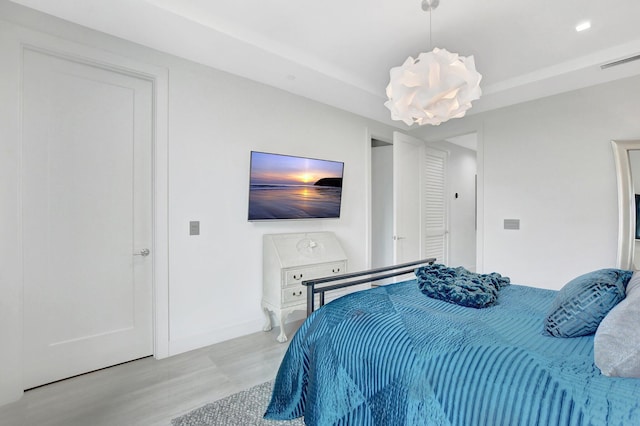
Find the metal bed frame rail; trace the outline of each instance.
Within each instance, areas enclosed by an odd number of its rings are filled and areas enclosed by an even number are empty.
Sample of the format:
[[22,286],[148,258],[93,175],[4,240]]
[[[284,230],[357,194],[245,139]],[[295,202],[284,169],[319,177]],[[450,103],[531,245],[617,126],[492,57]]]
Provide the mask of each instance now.
[[[380,280],[410,273],[414,271],[418,265],[433,264],[437,258],[427,258],[427,259],[363,271],[356,272],[302,281],[302,285],[307,286],[307,317],[315,310],[314,295],[319,294],[319,302],[321,308],[325,303],[325,293],[329,291],[351,286]],[[336,281],[344,281],[339,283],[330,285],[321,285]],[[365,276],[367,278],[357,278]],[[319,285],[323,286],[317,287]]]

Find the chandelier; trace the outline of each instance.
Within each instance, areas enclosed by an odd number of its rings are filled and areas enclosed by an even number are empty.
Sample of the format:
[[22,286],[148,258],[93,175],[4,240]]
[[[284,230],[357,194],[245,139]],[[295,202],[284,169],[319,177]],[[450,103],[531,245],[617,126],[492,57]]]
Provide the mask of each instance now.
[[[390,72],[390,81],[386,89],[388,100],[384,105],[390,110],[392,119],[402,121],[410,126],[414,123],[421,125],[427,124],[438,125],[450,119],[463,117],[473,101],[479,99],[481,92],[479,84],[482,77],[476,70],[473,56],[463,57],[443,49],[435,48],[431,51],[426,53],[420,53],[417,58],[409,57],[401,66],[392,68]],[[422,0],[422,9],[429,12],[429,16],[431,21],[431,11],[438,6],[440,0]],[[431,23],[430,25],[430,45],[431,43]]]

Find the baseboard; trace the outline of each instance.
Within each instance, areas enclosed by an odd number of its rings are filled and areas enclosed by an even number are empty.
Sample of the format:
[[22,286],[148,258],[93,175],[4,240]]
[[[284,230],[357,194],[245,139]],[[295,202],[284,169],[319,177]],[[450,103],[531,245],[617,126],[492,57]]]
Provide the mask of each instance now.
[[169,341],[169,356],[177,355],[186,352],[204,347],[224,341],[261,331],[265,320],[259,319],[249,321],[218,329],[207,333],[195,335]]

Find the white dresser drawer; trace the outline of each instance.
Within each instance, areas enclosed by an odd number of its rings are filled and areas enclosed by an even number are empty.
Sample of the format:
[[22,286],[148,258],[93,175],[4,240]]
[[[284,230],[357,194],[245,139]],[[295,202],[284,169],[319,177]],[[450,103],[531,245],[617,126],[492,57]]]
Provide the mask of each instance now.
[[346,262],[341,261],[326,264],[316,265],[292,269],[284,271],[284,280],[283,287],[287,287],[299,285],[302,281],[334,275],[338,275],[346,272]]
[[282,304],[285,305],[295,304],[302,303],[306,303],[306,287],[300,285],[297,286],[293,286],[282,290]]
[[285,275],[283,285],[283,287],[296,285],[301,283],[303,280],[312,279],[312,272],[309,268],[300,269],[290,270],[285,271]]

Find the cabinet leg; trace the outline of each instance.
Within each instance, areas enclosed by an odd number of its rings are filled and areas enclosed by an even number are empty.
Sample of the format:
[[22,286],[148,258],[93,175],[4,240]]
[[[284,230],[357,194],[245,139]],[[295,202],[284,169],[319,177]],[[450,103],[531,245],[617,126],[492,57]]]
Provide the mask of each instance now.
[[278,342],[283,343],[287,341],[288,339],[285,333],[283,332],[282,332],[278,335],[277,340]]
[[283,343],[287,341],[288,339],[285,332],[285,323],[287,318],[291,312],[292,311],[288,311],[284,310],[286,311],[281,311],[279,317],[280,333],[277,338],[277,342]]
[[270,313],[269,309],[267,307],[263,306],[263,314],[264,312],[266,318],[263,327],[263,331],[267,332],[271,330],[272,330],[272,325]]

